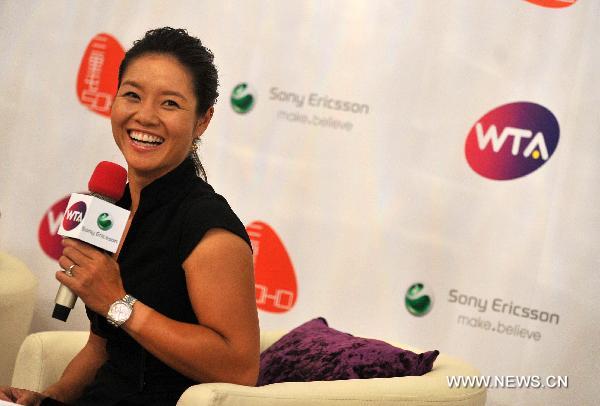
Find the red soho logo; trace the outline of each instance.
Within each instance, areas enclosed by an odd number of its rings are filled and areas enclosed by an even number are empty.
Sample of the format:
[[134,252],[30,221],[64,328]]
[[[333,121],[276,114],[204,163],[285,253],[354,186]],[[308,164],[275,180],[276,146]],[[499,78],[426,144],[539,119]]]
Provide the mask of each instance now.
[[255,277],[256,306],[261,310],[276,313],[288,312],[294,305],[297,298],[297,286],[295,274],[290,258],[283,244],[273,229],[265,223],[256,221],[245,227],[252,243]]
[[549,160],[558,145],[559,137],[559,123],[551,111],[541,105],[529,102],[517,102],[500,106],[490,111],[477,121],[471,129],[466,139],[465,150],[466,159],[473,170],[484,177],[496,180],[509,180],[524,176],[536,170]]
[[80,102],[91,110],[106,117],[110,117],[111,106],[117,89],[118,79],[118,68],[124,56],[124,50],[117,40],[109,34],[102,33],[95,36],[88,45],[80,65],[77,81],[77,94]]
[[85,215],[87,207],[84,201],[79,201],[70,206],[66,211],[63,220],[62,225],[65,230],[69,231],[73,229],[79,225],[83,219]]
[[525,0],[531,3],[545,7],[552,8],[563,8],[568,7],[574,4],[577,0]]
[[40,223],[38,231],[38,240],[43,251],[51,258],[58,260],[62,254],[62,237],[57,234],[59,227],[64,215],[70,196],[66,196],[54,204],[45,214]]

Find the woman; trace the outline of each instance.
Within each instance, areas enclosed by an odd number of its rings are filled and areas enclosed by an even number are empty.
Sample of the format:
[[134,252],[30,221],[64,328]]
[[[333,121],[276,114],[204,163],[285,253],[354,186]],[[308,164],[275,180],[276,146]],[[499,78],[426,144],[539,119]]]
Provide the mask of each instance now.
[[76,405],[173,405],[188,386],[204,382],[227,382],[253,386],[257,379],[259,360],[259,332],[255,298],[250,242],[243,226],[224,199],[199,177],[204,171],[196,156],[196,144],[211,120],[217,95],[217,74],[212,53],[184,30],[163,28],[150,31],[127,52],[119,70],[119,85],[111,116],[113,138],[127,160],[129,181],[125,196],[117,204],[131,211],[122,244],[114,258],[76,240],[65,238],[63,254],[59,261],[61,268],[70,272],[57,271],[56,278],[75,292],[85,303],[91,325],[88,342],[69,364],[59,381],[47,388],[42,394],[11,388],[0,390],[0,398],[26,404],[38,404],[45,397]]

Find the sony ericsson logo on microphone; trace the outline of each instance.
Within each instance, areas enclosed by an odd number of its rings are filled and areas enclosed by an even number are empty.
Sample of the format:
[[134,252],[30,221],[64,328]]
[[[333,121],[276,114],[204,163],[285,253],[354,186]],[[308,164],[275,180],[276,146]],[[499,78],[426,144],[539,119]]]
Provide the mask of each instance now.
[[108,213],[104,213],[100,214],[97,220],[97,224],[100,229],[104,231],[107,231],[111,229],[113,225],[113,220],[110,214]]
[[422,283],[415,283],[409,287],[405,295],[405,307],[412,315],[420,317],[426,315],[432,309],[433,303],[433,292]]
[[241,83],[235,86],[231,94],[230,100],[233,110],[238,113],[243,114],[248,113],[253,107],[255,103],[256,93],[254,89],[247,83]]
[[87,208],[86,204],[82,201],[78,201],[69,207],[65,212],[62,225],[65,230],[69,231],[77,227],[83,220],[85,216]]
[[527,102],[516,102],[500,106],[490,111],[474,123],[466,139],[465,148],[465,154],[468,163],[473,170],[484,177],[495,180],[506,180],[518,178],[529,174],[538,169],[548,161],[555,151],[559,140],[559,124],[553,113],[545,107],[535,103]]

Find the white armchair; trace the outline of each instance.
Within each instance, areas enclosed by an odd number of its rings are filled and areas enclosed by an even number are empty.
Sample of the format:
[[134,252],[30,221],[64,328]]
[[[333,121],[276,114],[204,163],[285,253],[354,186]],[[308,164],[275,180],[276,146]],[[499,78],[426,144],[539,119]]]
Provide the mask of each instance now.
[[[396,378],[360,379],[352,380],[278,383],[261,387],[247,387],[238,385],[221,383],[200,384],[191,387],[184,392],[177,404],[181,406],[203,405],[242,406],[258,406],[283,405],[290,406],[313,405],[355,405],[384,406],[393,405],[430,406],[434,404],[438,406],[478,406],[486,404],[486,388],[449,388],[445,376],[460,375],[479,375],[478,371],[465,362],[441,353],[435,362],[433,370],[425,375]],[[27,337],[19,352],[11,386],[40,391],[58,379],[69,361],[84,345],[87,339],[87,332],[69,332],[62,331],[36,333]],[[284,334],[283,332],[262,332],[261,337],[261,351],[267,348]],[[400,347],[422,352],[406,346]]]
[[0,385],[9,385],[19,348],[29,332],[36,302],[37,280],[25,264],[16,258],[0,251],[0,373]]

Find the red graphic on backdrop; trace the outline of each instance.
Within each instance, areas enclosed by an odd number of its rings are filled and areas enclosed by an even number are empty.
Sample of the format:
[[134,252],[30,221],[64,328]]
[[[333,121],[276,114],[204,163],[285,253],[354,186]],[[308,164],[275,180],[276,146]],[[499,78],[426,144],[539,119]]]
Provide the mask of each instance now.
[[531,3],[550,8],[562,8],[570,6],[574,4],[577,0],[525,0]]
[[289,256],[283,244],[273,229],[264,222],[256,221],[246,226],[252,244],[255,276],[255,287],[257,307],[262,310],[275,313],[281,313],[286,312],[294,306],[297,298],[297,284],[294,269]]
[[44,215],[40,223],[38,231],[38,240],[43,251],[50,257],[56,260],[58,260],[62,254],[62,236],[57,234],[60,225],[63,219],[64,215],[70,196],[67,196],[54,204]]
[[118,68],[125,54],[123,49],[119,42],[109,34],[102,33],[95,36],[88,45],[80,65],[77,81],[77,94],[81,103],[91,110],[99,114],[109,117],[112,103],[117,90],[118,78]]

